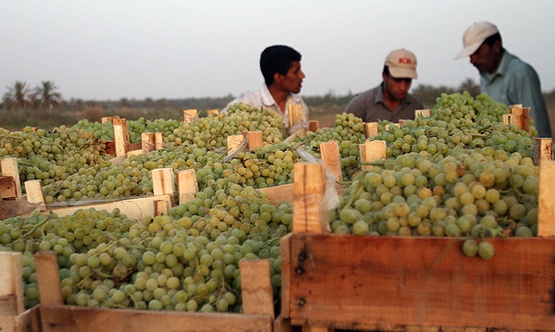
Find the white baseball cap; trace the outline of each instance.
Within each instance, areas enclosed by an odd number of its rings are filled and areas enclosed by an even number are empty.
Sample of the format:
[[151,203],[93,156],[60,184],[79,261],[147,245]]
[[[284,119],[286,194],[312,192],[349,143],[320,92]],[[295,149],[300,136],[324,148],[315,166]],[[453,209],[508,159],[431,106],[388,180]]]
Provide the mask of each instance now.
[[414,79],[418,78],[416,69],[417,63],[416,56],[411,52],[403,48],[396,50],[392,51],[386,58],[385,65],[389,67],[389,71],[392,76],[396,78],[409,78]]
[[469,56],[473,54],[481,45],[487,38],[499,32],[496,26],[489,22],[484,21],[475,23],[468,28],[465,32],[463,36],[463,48],[458,54],[455,58],[455,60],[464,58]]

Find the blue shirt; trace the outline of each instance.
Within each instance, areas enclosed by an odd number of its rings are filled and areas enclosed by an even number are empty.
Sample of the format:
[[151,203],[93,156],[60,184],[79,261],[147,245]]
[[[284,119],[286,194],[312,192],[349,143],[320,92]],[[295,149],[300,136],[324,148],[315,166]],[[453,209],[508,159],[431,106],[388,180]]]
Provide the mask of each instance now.
[[534,120],[534,125],[538,132],[538,137],[552,138],[552,134],[549,116],[544,98],[543,97],[539,77],[533,67],[506,51],[505,51],[501,62],[496,72],[492,74],[487,73],[481,74],[481,92],[486,93],[495,101],[509,105],[516,104],[522,104],[523,107],[531,107],[530,114]]
[[379,120],[386,120],[394,123],[404,119],[409,120],[413,120],[415,117],[415,110],[422,109],[424,108],[422,102],[417,98],[409,94],[405,96],[395,110],[389,109],[385,102],[383,92],[383,81],[380,85],[373,89],[364,92],[354,97],[345,108],[345,113],[351,113],[367,122],[376,122]]

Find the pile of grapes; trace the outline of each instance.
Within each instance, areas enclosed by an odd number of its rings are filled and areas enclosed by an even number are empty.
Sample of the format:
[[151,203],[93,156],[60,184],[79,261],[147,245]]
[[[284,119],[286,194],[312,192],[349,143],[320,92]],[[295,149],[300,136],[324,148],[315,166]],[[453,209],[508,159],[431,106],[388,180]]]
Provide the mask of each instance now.
[[360,235],[433,236],[464,237],[468,239],[463,248],[465,254],[472,256],[479,254],[482,258],[489,259],[493,257],[493,247],[485,239],[492,237],[504,237],[513,236],[524,237],[537,235],[538,191],[539,168],[533,164],[533,136],[517,127],[502,124],[502,115],[509,112],[507,106],[494,102],[486,95],[478,96],[475,100],[467,94],[441,95],[430,117],[420,117],[401,125],[390,125],[386,131],[385,123],[380,123],[381,134],[371,139],[387,141],[387,158],[381,163],[375,163],[371,170],[359,173],[341,200],[341,206],[333,211],[331,226],[334,232]]
[[[57,253],[64,299],[69,304],[100,307],[162,310],[239,312],[241,308],[239,264],[240,259],[269,258],[274,296],[279,297],[281,263],[278,240],[292,230],[292,204],[284,202],[274,207],[255,189],[292,183],[294,164],[302,160],[299,147],[320,158],[320,143],[338,141],[344,179],[353,179],[331,216],[331,228],[334,233],[385,236],[444,236],[464,239],[463,251],[466,255],[492,259],[495,250],[487,240],[492,237],[533,236],[537,235],[538,191],[538,169],[532,162],[533,136],[516,127],[502,124],[502,116],[509,112],[506,105],[495,103],[486,94],[473,98],[465,93],[439,96],[430,117],[420,117],[400,125],[380,121],[378,135],[370,140],[384,140],[387,145],[387,158],[382,162],[375,162],[369,171],[360,172],[359,145],[365,142],[364,122],[351,114],[337,114],[334,126],[288,141],[284,139],[283,118],[275,113],[241,104],[232,105],[226,115],[209,115],[187,124],[174,121],[128,121],[131,136],[147,131],[164,133],[164,149],[130,157],[119,163],[112,162],[105,153],[105,140],[110,139],[111,125],[92,124],[84,121],[71,128],[61,127],[50,133],[26,128],[20,133],[0,132],[0,155],[17,157],[22,180],[41,179],[47,205],[65,205],[87,200],[122,199],[153,194],[150,172],[158,168],[172,168],[175,173],[189,169],[196,170],[199,191],[192,201],[173,207],[167,216],[147,217],[142,220],[130,220],[117,209],[111,212],[83,209],[64,217],[35,212],[27,218],[17,217],[0,222],[0,250],[23,252],[26,307],[35,306],[39,301],[32,255],[38,251],[51,250]],[[228,136],[241,134],[246,131],[262,131],[265,144],[250,151],[239,151],[231,155],[226,150]]]
[[73,214],[61,217],[52,212],[46,215],[35,212],[28,218],[17,217],[5,220],[0,225],[0,250],[23,252],[26,308],[38,304],[39,298],[32,255],[38,251],[52,250],[58,254],[62,291],[66,304],[100,307],[213,312],[239,312],[241,308],[239,260],[265,258],[270,259],[272,284],[277,297],[281,283],[281,260],[279,254],[279,239],[292,230],[292,205],[285,202],[278,206],[271,205],[255,188],[238,184],[229,179],[220,179],[217,188],[205,187],[191,202],[173,207],[167,216],[147,217],[142,220],[130,220],[117,209],[111,212],[88,209],[79,210]]

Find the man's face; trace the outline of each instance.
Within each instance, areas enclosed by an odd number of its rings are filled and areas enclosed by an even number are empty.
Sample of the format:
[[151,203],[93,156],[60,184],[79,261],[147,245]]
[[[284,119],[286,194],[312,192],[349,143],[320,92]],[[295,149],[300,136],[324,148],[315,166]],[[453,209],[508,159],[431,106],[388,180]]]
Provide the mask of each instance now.
[[477,68],[480,74],[487,73],[493,74],[497,68],[498,63],[497,62],[498,53],[497,49],[496,44],[490,46],[484,43],[470,56],[470,63]]
[[305,77],[304,73],[301,69],[301,65],[300,61],[293,61],[290,68],[285,76],[278,74],[281,79],[281,88],[289,92],[296,94],[300,92],[302,87],[302,82]]
[[399,101],[403,99],[407,95],[412,83],[412,78],[396,78],[391,75],[387,76],[383,75],[384,85],[386,92],[389,96],[395,100]]

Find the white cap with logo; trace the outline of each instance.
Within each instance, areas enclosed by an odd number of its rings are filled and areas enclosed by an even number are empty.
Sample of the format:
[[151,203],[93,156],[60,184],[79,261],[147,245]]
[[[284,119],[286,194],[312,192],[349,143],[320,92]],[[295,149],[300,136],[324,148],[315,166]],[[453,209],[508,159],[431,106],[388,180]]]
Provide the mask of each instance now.
[[386,58],[385,65],[389,67],[389,71],[392,76],[396,78],[408,78],[415,79],[418,77],[416,69],[417,65],[417,60],[415,54],[403,48],[396,50],[392,51]]
[[469,56],[476,52],[476,51],[482,44],[487,38],[499,32],[496,26],[489,22],[484,21],[482,22],[475,23],[468,28],[465,32],[463,36],[463,48],[458,54],[455,59],[455,60],[464,58]]

